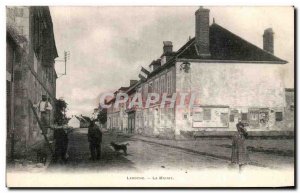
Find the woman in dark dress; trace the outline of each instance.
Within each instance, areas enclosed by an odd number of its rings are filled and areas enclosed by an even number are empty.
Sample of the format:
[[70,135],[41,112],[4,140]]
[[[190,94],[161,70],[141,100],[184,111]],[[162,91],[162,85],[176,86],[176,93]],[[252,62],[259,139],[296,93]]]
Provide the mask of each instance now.
[[249,163],[249,156],[247,150],[247,148],[245,144],[245,140],[248,136],[248,134],[243,123],[242,123],[240,119],[236,126],[237,128],[237,132],[233,137],[232,144],[232,148],[231,163],[240,165],[239,166],[239,171],[241,171],[243,166]]

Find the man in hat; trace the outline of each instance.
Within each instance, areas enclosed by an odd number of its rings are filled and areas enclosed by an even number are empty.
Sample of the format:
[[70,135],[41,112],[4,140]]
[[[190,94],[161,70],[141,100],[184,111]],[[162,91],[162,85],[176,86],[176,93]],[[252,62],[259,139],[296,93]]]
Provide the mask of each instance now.
[[47,129],[49,128],[50,124],[50,113],[52,109],[52,105],[51,104],[48,100],[46,95],[42,95],[42,100],[37,104],[35,106],[38,110],[40,112],[42,125],[44,130],[43,129],[44,134],[47,134]]
[[91,120],[88,129],[88,138],[91,155],[91,160],[95,160],[95,159],[99,160],[101,156],[101,147],[102,137],[102,133],[99,128],[95,123],[95,120]]
[[64,163],[67,161],[66,152],[67,154],[68,142],[68,133],[63,125],[59,125],[54,128],[54,135],[53,137],[55,141],[55,151],[54,155],[53,160],[54,163],[58,161],[59,157]]

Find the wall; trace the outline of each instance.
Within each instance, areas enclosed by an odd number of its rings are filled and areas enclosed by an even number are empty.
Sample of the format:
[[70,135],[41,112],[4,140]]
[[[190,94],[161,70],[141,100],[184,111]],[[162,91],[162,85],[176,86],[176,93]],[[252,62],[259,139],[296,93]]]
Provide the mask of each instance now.
[[26,6],[17,6],[19,7],[11,6],[7,6],[6,12],[7,16],[7,24],[14,27],[18,32],[21,35],[25,37],[28,41],[30,37],[30,26],[29,28],[30,22],[29,18],[30,12],[30,7]]
[[[33,114],[31,108],[29,108],[29,100],[37,104],[41,99],[42,94],[46,94],[50,97],[50,101],[53,107],[55,107],[55,101],[56,77],[55,73],[51,73],[45,76],[49,71],[55,72],[54,65],[50,68],[52,70],[46,70],[44,66],[42,66],[41,61],[35,57],[32,42],[35,38],[32,28],[35,26],[33,22],[33,11],[32,7],[7,7],[7,27],[13,28],[17,33],[17,35],[25,39],[25,43],[22,44],[23,50],[16,59],[13,64],[14,68],[13,74],[14,80],[14,86],[13,90],[14,96],[13,106],[14,112],[13,116],[15,140],[14,139],[16,153],[20,153],[25,152],[28,147],[42,139],[41,131]],[[49,57],[48,52],[45,52],[41,55]],[[47,44],[55,45],[51,40]],[[51,123],[53,120],[53,110],[51,116]],[[51,55],[52,59],[53,64],[55,56]],[[37,6],[35,10],[40,9]],[[48,32],[53,34],[53,31]],[[47,22],[50,20],[46,20],[46,24]],[[52,30],[52,28],[48,29]],[[49,132],[50,136],[51,132]]]
[[294,111],[295,111],[294,94],[294,89],[286,89],[285,93],[286,95],[286,100],[285,117],[285,125],[288,130],[294,130],[294,126],[295,116]]
[[[137,126],[136,130],[141,133],[145,135],[152,136],[159,136],[167,138],[172,138],[174,134],[173,127],[174,120],[175,114],[175,109],[169,109],[165,110],[160,108],[161,98],[156,104],[152,104],[149,108],[141,110],[139,113],[136,113],[136,126]],[[154,76],[149,79],[141,85],[141,92],[145,102],[149,92],[150,93],[157,93],[161,96],[164,93],[168,93],[168,98],[170,98],[175,91],[175,74],[176,70],[175,66],[173,66],[164,70],[163,70]],[[153,85],[151,89],[149,86],[149,83]],[[140,124],[141,120],[143,120],[143,124]]]
[[[176,62],[176,86],[177,92],[197,92],[196,106],[211,106],[212,110],[216,112],[216,114],[220,114],[218,107],[221,106],[228,106],[228,117],[233,109],[238,112],[233,122],[229,123],[229,127],[219,127],[220,117],[213,117],[211,123],[201,124],[205,130],[235,130],[235,125],[239,117],[244,113],[248,113],[249,108],[257,108],[261,109],[268,108],[269,114],[269,124],[264,127],[256,127],[262,130],[277,129],[282,129],[282,123],[275,123],[275,112],[279,111],[282,112],[285,106],[285,100],[283,80],[283,65],[277,64],[261,64],[239,63],[202,63],[190,62],[189,65],[190,69],[185,72],[182,67],[183,62]],[[193,113],[190,108],[176,109],[176,134],[180,134],[180,130],[201,130],[201,127],[195,128],[193,126]],[[253,126],[251,129],[255,129]]]

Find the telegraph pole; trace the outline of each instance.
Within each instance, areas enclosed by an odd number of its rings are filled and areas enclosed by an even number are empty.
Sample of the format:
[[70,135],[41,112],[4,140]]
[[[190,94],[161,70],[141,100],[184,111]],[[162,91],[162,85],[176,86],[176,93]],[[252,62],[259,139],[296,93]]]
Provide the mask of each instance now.
[[59,74],[61,75],[57,78],[59,78],[64,75],[67,75],[67,62],[70,58],[70,52],[68,51],[64,51],[64,58],[62,59],[58,59],[54,61],[60,62],[64,62],[65,67],[64,72],[63,74]]

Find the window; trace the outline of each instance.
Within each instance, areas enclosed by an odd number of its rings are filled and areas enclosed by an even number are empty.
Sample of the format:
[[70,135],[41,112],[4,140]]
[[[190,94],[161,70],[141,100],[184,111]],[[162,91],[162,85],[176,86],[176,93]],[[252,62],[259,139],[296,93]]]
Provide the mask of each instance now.
[[232,114],[230,114],[230,122],[234,122],[234,115]]
[[185,113],[183,117],[185,120],[188,118],[188,115]]
[[163,80],[160,78],[158,78],[158,93],[160,94],[162,91],[161,84],[162,86],[161,82]]
[[173,108],[169,108],[167,109],[166,109],[168,113],[167,114],[167,120],[166,127],[172,127],[173,119]]
[[168,75],[166,75],[165,84],[165,89],[166,91],[164,92],[168,93],[168,84],[169,80],[168,79]]
[[275,115],[275,120],[278,121],[282,121],[283,119],[283,113],[281,112],[276,112]]
[[203,110],[203,120],[211,120],[211,109],[206,108],[204,109]]
[[168,72],[167,75],[166,86],[167,88],[166,89],[168,94],[171,94],[172,90],[172,74],[171,73],[173,72]]
[[145,95],[143,95],[145,99],[147,97],[148,91],[148,84],[146,82],[144,85],[144,90],[143,88],[144,94]]
[[145,109],[143,114],[144,118],[144,126],[147,126],[148,125],[148,121],[147,120],[148,116],[147,109]]
[[162,110],[156,109],[157,117],[157,122],[158,126],[160,126],[161,118],[161,112],[160,111]]
[[246,113],[242,113],[242,118],[241,116],[242,121],[247,121],[248,119],[248,114]]
[[156,86],[156,93],[160,93],[159,82],[159,78],[155,80]]
[[153,110],[152,108],[150,112],[150,109],[148,109],[148,126],[151,128],[153,128],[154,123],[154,119]]
[[161,109],[160,118],[160,125],[161,127],[165,127],[165,122],[166,120],[165,119],[166,109],[164,108]]
[[163,93],[165,92],[164,83],[165,77],[166,76],[162,75],[160,80],[162,81],[160,81],[161,93]]
[[148,90],[149,88],[149,93],[152,93],[153,91],[153,83],[151,82],[149,82],[149,85]]
[[159,78],[155,80],[155,92],[158,93],[160,92],[159,82]]

